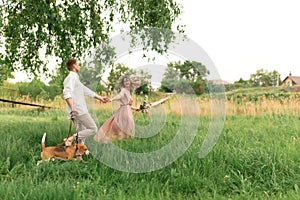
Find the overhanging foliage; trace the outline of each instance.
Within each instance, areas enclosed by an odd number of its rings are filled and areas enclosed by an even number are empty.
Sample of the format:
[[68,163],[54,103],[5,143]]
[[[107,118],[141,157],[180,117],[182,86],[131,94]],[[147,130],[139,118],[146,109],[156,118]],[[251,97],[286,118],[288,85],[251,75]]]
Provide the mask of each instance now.
[[[66,59],[70,57],[74,57],[81,58],[84,53],[90,48],[94,48],[106,41],[113,28],[113,24],[118,23],[125,24],[124,28],[129,28],[134,34],[134,31],[143,28],[148,28],[145,32],[144,45],[152,44],[152,49],[161,52],[166,48],[166,45],[160,46],[161,43],[168,44],[171,38],[170,34],[153,34],[149,28],[151,27],[162,29],[171,30],[175,20],[181,12],[180,7],[174,0],[145,0],[141,1],[133,0],[63,0],[59,1],[53,0],[0,0],[1,9],[0,34],[5,43],[0,46],[5,49],[5,53],[1,55],[1,66],[6,66],[11,71],[26,71],[31,74],[44,73],[49,71],[46,66],[48,56],[55,56],[63,66]],[[65,73],[65,68],[61,67],[58,73]],[[182,27],[177,27],[180,32]],[[156,42],[151,42],[154,37]]]

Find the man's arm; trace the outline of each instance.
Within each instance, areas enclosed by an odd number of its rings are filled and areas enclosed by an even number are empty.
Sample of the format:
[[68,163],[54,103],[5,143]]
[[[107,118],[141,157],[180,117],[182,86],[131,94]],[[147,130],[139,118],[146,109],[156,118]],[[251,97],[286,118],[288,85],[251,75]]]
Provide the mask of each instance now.
[[106,97],[103,97],[97,94],[96,93],[85,86],[83,84],[84,91],[84,95],[91,96],[89,97],[94,97],[94,98],[99,100],[104,103],[108,102],[109,100],[110,102],[110,99]]
[[72,98],[68,98],[66,99],[65,99],[67,103],[71,110],[70,114],[71,116],[71,118],[73,118],[78,115],[78,112],[74,109],[73,104]]
[[68,98],[66,99],[65,99],[67,103],[71,110],[72,111],[74,111],[72,98]]
[[71,111],[70,116],[71,114],[71,118],[73,118],[77,113],[77,112],[74,107],[72,99],[72,91],[74,90],[75,80],[75,79],[70,76],[68,76],[64,81],[63,86],[64,84],[63,95],[63,96],[67,104]]

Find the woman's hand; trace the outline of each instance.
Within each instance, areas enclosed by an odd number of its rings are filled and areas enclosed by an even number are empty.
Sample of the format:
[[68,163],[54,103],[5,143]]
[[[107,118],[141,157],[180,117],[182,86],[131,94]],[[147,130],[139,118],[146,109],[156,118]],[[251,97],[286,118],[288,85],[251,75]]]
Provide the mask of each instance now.
[[99,100],[102,101],[104,103],[110,102],[111,100],[111,99],[107,97],[103,97]]
[[136,111],[140,111],[140,109],[138,107],[132,106],[131,105],[131,109]]
[[133,100],[131,98],[128,104],[131,106],[133,104]]
[[95,97],[97,99],[104,103],[108,103],[106,102],[110,101],[110,98],[106,97],[102,97],[102,96],[96,94]]

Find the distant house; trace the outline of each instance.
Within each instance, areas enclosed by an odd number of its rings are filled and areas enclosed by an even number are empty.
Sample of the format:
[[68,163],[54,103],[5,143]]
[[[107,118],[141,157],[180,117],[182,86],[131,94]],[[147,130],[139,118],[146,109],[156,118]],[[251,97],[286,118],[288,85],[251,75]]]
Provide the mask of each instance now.
[[232,84],[228,82],[220,79],[215,79],[213,80],[208,80],[208,84],[209,83],[216,85],[230,85]]
[[288,76],[283,80],[281,85],[284,86],[289,86],[300,85],[300,76]]

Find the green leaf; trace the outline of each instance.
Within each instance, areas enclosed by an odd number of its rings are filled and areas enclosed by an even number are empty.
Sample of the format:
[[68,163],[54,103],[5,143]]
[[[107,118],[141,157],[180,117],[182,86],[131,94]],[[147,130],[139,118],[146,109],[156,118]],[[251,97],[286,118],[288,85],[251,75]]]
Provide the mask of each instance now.
[[[53,56],[61,59],[60,68],[65,68],[64,61],[71,57],[77,57],[80,61],[84,56],[86,51],[90,49],[98,46],[107,40],[112,30],[113,24],[122,22],[124,26],[129,25],[133,33],[137,30],[144,28],[148,28],[143,34],[145,35],[143,45],[146,47],[151,46],[151,49],[161,53],[165,52],[173,36],[170,32],[163,31],[157,32],[153,32],[150,27],[158,28],[164,30],[171,30],[175,20],[181,12],[180,6],[173,0],[145,0],[141,1],[133,0],[126,1],[106,0],[89,1],[87,0],[67,0],[63,1],[45,0],[41,1],[31,0],[7,0],[4,2],[0,2],[1,9],[0,30],[0,36],[3,36],[5,40],[5,55],[1,55],[1,62],[5,64],[11,71],[25,71],[31,74],[37,75],[43,73],[48,73],[46,65],[48,60],[41,60],[41,57]],[[41,49],[46,49],[45,55],[40,55]],[[59,69],[58,72],[64,72],[64,69]]]

